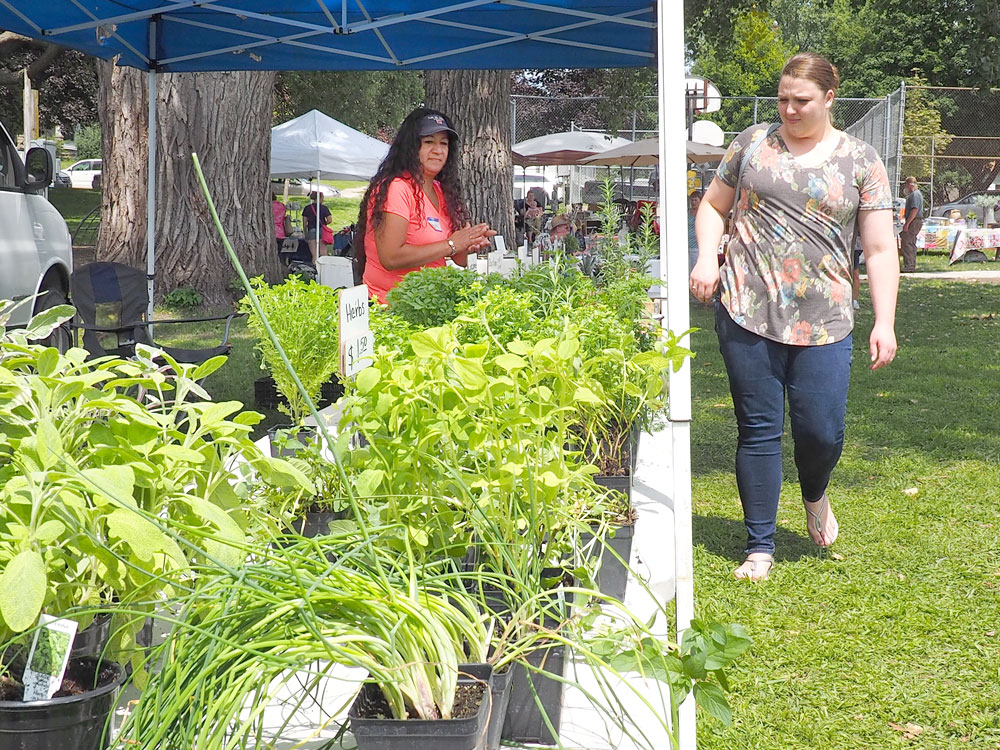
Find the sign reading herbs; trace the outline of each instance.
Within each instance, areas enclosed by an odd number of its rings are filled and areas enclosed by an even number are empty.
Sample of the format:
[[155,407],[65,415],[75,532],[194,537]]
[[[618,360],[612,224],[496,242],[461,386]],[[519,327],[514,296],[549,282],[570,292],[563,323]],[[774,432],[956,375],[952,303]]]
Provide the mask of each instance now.
[[339,371],[342,376],[349,377],[354,375],[371,364],[374,351],[374,338],[370,328],[368,287],[364,284],[339,291]]

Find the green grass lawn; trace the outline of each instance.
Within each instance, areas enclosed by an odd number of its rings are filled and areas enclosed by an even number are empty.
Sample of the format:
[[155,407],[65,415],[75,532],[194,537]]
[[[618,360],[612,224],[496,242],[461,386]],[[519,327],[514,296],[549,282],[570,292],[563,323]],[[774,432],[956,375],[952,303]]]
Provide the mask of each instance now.
[[[704,719],[699,726],[699,748],[777,750],[827,748],[1000,748],[1000,357],[1000,286],[902,279],[898,317],[899,355],[890,367],[873,373],[868,369],[867,336],[872,320],[865,287],[856,338],[844,455],[831,483],[830,496],[842,530],[831,552],[820,553],[808,537],[789,440],[785,442],[785,480],[779,514],[776,565],[769,580],[756,585],[732,579],[731,572],[741,560],[745,535],[733,470],[736,433],[731,400],[709,309],[696,308],[692,324],[702,329],[694,334],[692,443],[696,605],[699,616],[744,623],[755,641],[731,674],[734,725],[728,729]],[[910,738],[903,737],[908,722],[921,729]]]
[[49,190],[48,197],[53,206],[57,209],[66,221],[71,235],[80,222],[90,211],[101,205],[101,190],[60,188]]

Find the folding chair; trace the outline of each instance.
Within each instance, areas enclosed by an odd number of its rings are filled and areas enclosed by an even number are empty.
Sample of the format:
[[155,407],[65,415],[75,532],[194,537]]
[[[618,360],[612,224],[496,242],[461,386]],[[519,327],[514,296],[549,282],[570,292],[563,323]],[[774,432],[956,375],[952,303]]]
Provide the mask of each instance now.
[[[77,335],[82,332],[83,346],[92,357],[111,355],[130,357],[135,354],[135,345],[139,343],[150,345],[161,349],[179,362],[198,364],[218,355],[228,355],[231,345],[228,340],[233,319],[241,314],[233,313],[223,316],[152,321],[155,326],[226,320],[222,342],[216,347],[200,349],[189,349],[165,346],[149,339],[146,315],[148,303],[146,276],[144,272],[121,264],[110,262],[95,262],[76,269],[71,276],[70,287],[71,301],[77,312],[72,325]],[[101,338],[111,342],[108,346]]]

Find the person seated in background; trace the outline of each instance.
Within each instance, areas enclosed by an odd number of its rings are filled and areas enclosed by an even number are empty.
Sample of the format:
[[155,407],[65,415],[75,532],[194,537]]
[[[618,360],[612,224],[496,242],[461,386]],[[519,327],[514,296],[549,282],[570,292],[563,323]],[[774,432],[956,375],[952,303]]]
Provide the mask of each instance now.
[[557,248],[561,248],[565,237],[570,234],[571,228],[571,223],[569,218],[564,214],[558,214],[552,218],[547,231],[541,233],[537,236],[535,244],[538,248],[540,257],[545,258],[551,255],[552,251]]
[[533,245],[541,232],[544,209],[540,203],[534,191],[530,190],[525,198],[524,211],[524,222],[526,235],[529,245]]

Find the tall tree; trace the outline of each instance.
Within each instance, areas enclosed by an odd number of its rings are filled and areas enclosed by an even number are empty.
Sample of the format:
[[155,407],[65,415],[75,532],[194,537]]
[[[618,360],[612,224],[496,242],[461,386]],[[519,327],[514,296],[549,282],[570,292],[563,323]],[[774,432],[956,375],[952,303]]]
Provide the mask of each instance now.
[[[274,73],[264,72],[160,74],[157,87],[156,244],[157,297],[179,286],[194,286],[211,305],[228,302],[227,284],[235,276],[210,216],[190,156],[197,152],[224,227],[248,274],[277,278],[279,274],[268,196],[268,155]],[[146,258],[145,219],[147,168],[146,134],[147,114],[146,73],[101,62],[99,70],[104,159],[102,225],[97,257],[142,267]]]
[[510,133],[510,71],[447,70],[425,72],[426,104],[447,114],[452,118],[460,135],[462,154],[462,181],[471,219],[474,223],[484,221],[504,236],[508,247],[514,248],[513,205],[511,186],[513,181]]

